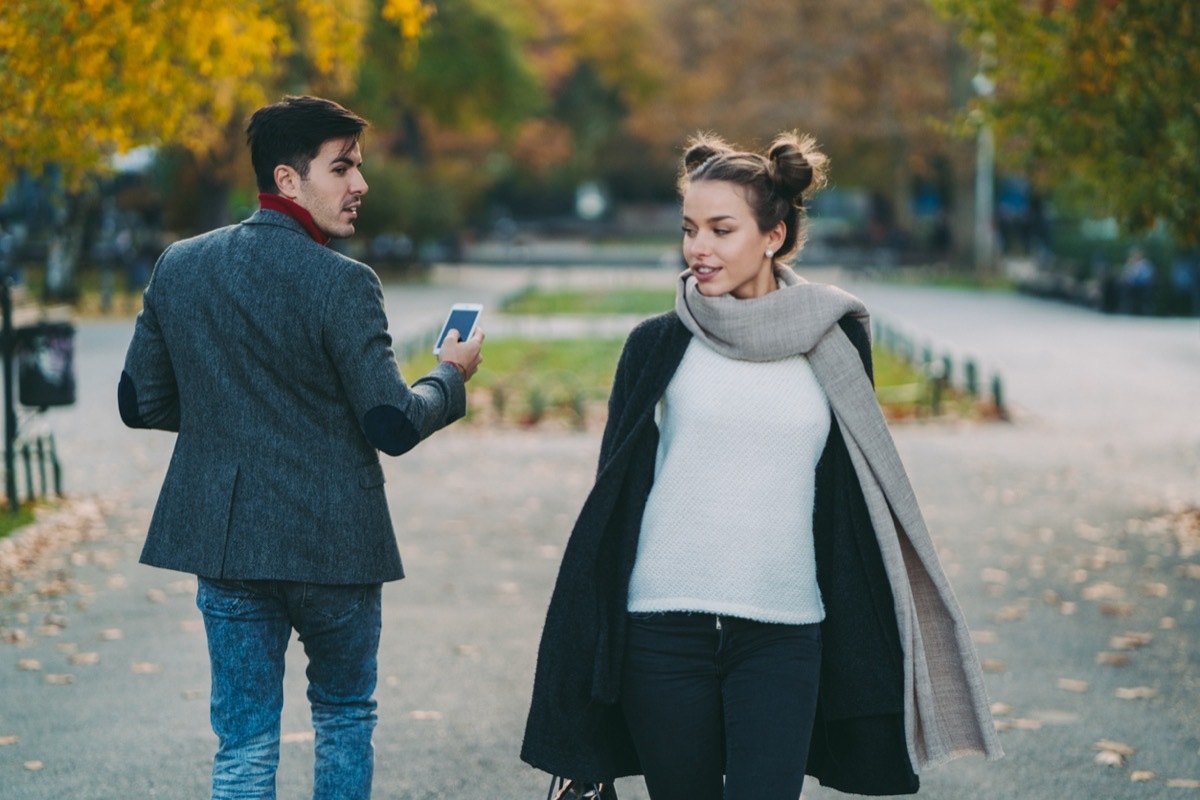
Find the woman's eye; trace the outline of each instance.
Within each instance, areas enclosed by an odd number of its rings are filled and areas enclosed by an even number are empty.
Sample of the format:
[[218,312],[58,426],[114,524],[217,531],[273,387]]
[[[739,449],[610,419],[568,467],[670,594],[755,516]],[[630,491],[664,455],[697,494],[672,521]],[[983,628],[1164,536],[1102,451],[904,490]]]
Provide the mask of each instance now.
[[728,229],[718,228],[714,229],[714,233],[718,236],[722,236],[726,235],[730,232]]
[[685,236],[690,236],[694,235],[695,231],[694,229],[686,226],[685,225],[682,229]]

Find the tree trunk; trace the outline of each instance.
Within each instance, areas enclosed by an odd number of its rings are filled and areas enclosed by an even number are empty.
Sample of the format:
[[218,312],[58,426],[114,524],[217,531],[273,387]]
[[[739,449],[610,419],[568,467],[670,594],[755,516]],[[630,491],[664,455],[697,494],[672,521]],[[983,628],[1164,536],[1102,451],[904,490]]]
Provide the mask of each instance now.
[[224,171],[201,171],[197,184],[199,196],[196,224],[198,232],[206,232],[229,224],[233,221],[231,208],[232,186],[231,180],[224,176]]
[[79,295],[78,273],[83,254],[87,222],[96,200],[94,191],[83,190],[66,194],[64,198],[65,212],[60,222],[55,225],[48,244],[43,294],[45,302],[73,302]]

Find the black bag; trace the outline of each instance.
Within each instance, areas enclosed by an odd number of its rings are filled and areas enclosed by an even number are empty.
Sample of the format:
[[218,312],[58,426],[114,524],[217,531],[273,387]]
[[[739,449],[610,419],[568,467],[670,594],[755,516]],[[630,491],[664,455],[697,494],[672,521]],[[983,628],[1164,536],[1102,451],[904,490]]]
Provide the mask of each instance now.
[[586,783],[552,776],[546,800],[618,800],[617,794],[612,784],[608,783]]

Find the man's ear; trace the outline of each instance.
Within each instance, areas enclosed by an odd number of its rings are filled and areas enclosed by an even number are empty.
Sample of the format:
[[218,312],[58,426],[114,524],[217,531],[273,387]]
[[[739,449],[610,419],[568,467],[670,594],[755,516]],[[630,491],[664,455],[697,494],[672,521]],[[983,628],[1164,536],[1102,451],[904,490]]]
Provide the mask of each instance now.
[[274,177],[276,185],[281,195],[291,200],[296,200],[299,195],[299,187],[302,180],[300,176],[294,168],[285,164],[278,164],[274,170]]

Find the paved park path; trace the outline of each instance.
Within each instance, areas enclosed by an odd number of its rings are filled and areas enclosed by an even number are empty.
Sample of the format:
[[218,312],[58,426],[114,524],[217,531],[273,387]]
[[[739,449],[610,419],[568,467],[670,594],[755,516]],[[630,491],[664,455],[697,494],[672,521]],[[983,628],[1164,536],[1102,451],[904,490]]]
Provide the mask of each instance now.
[[[891,324],[1000,373],[1015,412],[1012,424],[943,423],[896,426],[896,438],[983,657],[1008,757],[996,763],[966,758],[925,773],[922,796],[934,800],[1200,797],[1200,534],[1172,515],[1200,501],[1200,321],[1104,317],[1071,307],[1017,297],[850,282],[843,283]],[[50,543],[43,567],[0,596],[0,800],[106,800],[205,798],[214,740],[207,724],[207,659],[191,577],[139,566],[135,560],[174,439],[168,434],[124,430],[115,412],[115,385],[132,324],[126,321],[81,322],[77,340],[79,403],[43,418],[57,439],[72,503],[32,531]],[[377,798],[541,798],[547,779],[517,760],[540,625],[565,537],[591,481],[599,432],[485,430],[460,424],[384,466],[408,578],[385,589],[376,780]],[[419,336],[438,324],[450,302],[477,300],[489,305],[533,280],[671,283],[670,271],[461,269],[441,269],[429,285],[388,287],[389,313],[397,339]],[[289,666],[279,798],[310,797],[312,737],[304,699],[303,654],[293,645]],[[622,799],[645,800],[641,781],[618,781]],[[842,796],[813,785],[805,796],[818,800]],[[1096,764],[1097,754],[1120,765]]]

